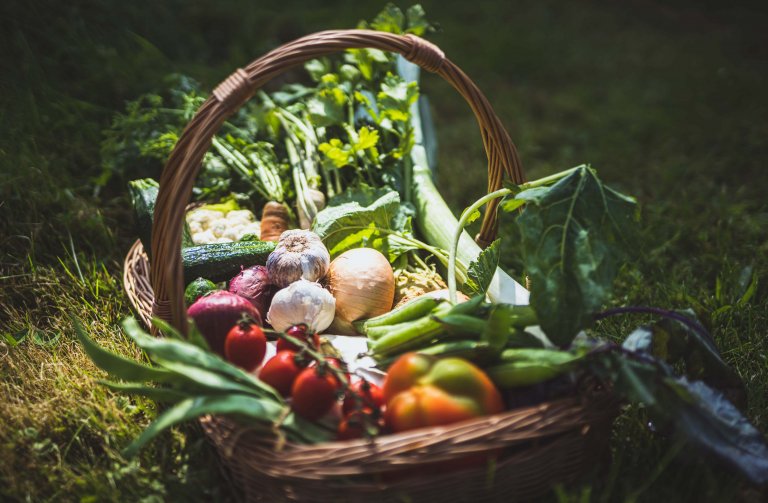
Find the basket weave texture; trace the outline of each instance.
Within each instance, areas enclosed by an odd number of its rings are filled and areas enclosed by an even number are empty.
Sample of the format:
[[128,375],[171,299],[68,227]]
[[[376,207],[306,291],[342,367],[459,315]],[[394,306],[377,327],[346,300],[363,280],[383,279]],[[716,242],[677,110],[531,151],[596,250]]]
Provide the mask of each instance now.
[[[424,501],[438,497],[443,501],[508,501],[534,498],[548,491],[553,484],[573,481],[606,452],[610,426],[616,410],[611,394],[592,381],[582,384],[572,396],[448,426],[422,429],[366,440],[358,440],[311,445],[284,444],[224,417],[205,417],[201,426],[220,454],[246,501]],[[518,184],[525,180],[514,144],[483,94],[472,81],[434,45],[413,35],[403,36],[365,30],[343,30],[316,33],[282,46],[238,70],[217,87],[184,130],[162,173],[154,220],[152,248],[152,268],[139,240],[132,246],[124,262],[124,288],[140,319],[148,326],[153,315],[164,319],[184,333],[187,329],[180,256],[182,220],[202,158],[222,123],[256,92],[258,88],[284,70],[320,56],[351,48],[375,48],[398,53],[421,67],[444,78],[464,97],[476,116],[488,160],[488,192],[499,190],[505,177]],[[487,207],[478,240],[482,245],[492,242],[497,231],[495,202]],[[466,456],[485,459],[490,454],[500,457],[491,471],[485,463],[466,463]]]

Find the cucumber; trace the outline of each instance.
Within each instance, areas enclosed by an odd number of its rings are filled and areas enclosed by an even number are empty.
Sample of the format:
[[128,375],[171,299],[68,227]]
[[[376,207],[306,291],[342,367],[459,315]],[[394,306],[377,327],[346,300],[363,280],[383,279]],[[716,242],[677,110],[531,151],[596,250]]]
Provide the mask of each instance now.
[[182,261],[184,269],[184,279],[185,285],[199,277],[206,278],[214,282],[228,281],[244,268],[256,265],[265,265],[269,255],[276,247],[276,242],[258,241],[240,241],[238,242],[218,243],[198,245],[182,249]]
[[[151,238],[155,205],[159,190],[159,186],[158,182],[150,178],[132,180],[128,185],[129,193],[134,210],[135,223],[139,237],[148,256],[151,254]],[[182,232],[182,247],[194,246],[188,226],[185,221]]]

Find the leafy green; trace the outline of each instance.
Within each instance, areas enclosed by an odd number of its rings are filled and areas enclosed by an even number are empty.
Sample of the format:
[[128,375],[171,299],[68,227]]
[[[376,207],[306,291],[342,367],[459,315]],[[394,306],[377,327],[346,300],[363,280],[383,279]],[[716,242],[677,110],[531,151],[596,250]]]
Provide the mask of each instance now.
[[[623,347],[632,351],[639,351],[650,354],[670,364],[685,362],[687,378],[702,380],[713,386],[726,390],[740,390],[743,385],[739,377],[723,360],[713,340],[705,333],[694,330],[689,326],[673,319],[666,318],[649,326],[640,327],[631,333],[624,341]],[[695,320],[695,316],[691,310],[683,312],[686,317]]]
[[332,200],[326,208],[317,214],[311,229],[322,238],[332,257],[352,248],[371,247],[380,251],[393,262],[402,254],[418,247],[409,243],[407,238],[413,235],[407,206],[401,205],[399,193],[391,190],[364,187],[360,190],[349,190],[336,199]]
[[701,381],[691,381],[684,377],[675,376],[670,367],[644,351],[621,351],[614,347],[593,352],[589,359],[591,370],[612,383],[613,392],[627,400],[642,403],[647,410],[655,428],[659,430],[669,431],[682,440],[715,457],[738,470],[756,484],[765,484],[768,480],[768,447],[764,438],[722,394]]
[[135,456],[145,444],[164,430],[179,423],[210,414],[220,414],[235,415],[249,418],[251,427],[261,426],[264,430],[269,431],[272,425],[276,423],[285,410],[285,406],[270,400],[243,395],[232,394],[221,396],[201,396],[193,398],[188,398],[178,402],[164,412],[144,430],[145,431],[124,450],[124,455],[129,458]]
[[470,263],[467,270],[467,280],[463,286],[466,294],[474,295],[484,295],[489,286],[498,266],[500,251],[500,239],[497,239],[481,252],[476,260]]
[[173,374],[166,370],[142,364],[138,362],[107,351],[100,346],[88,336],[79,320],[72,319],[76,335],[88,355],[94,362],[98,366],[118,378],[126,380],[132,380],[166,382],[173,380]]
[[636,200],[619,193],[602,184],[592,169],[582,166],[550,187],[537,187],[519,192],[515,198],[526,201],[523,211],[515,220],[521,236],[520,244],[526,271],[531,280],[531,304],[537,312],[543,330],[554,343],[566,347],[580,330],[591,325],[593,315],[608,298],[614,278],[626,257],[637,216]]

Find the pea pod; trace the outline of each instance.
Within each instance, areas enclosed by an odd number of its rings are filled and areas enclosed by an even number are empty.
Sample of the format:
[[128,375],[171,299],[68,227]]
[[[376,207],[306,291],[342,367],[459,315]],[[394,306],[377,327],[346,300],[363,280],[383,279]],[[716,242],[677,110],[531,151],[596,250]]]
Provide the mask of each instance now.
[[523,348],[505,349],[501,355],[502,363],[486,368],[486,372],[496,385],[503,389],[527,386],[546,381],[571,370],[575,362],[581,359],[583,355],[558,350]]
[[415,351],[419,353],[442,357],[454,357],[463,358],[480,364],[494,361],[498,359],[500,351],[490,346],[485,342],[474,340],[453,340],[432,345]]
[[376,317],[354,323],[355,328],[361,333],[367,334],[370,328],[383,326],[394,325],[405,322],[415,320],[430,313],[434,308],[444,301],[433,297],[425,296],[421,296],[406,303],[394,310]]
[[370,343],[370,348],[375,355],[382,356],[388,356],[401,353],[413,348],[417,348],[429,342],[437,335],[444,331],[440,323],[426,316],[415,321],[400,324],[390,328],[391,330],[388,334]]
[[439,317],[433,315],[432,318],[442,324],[446,330],[452,333],[470,336],[480,336],[487,328],[488,323],[483,319],[468,315],[462,314],[449,314]]
[[493,348],[500,352],[505,346],[510,337],[510,331],[512,323],[511,315],[513,306],[506,304],[498,304],[493,306],[487,322],[481,334],[481,340]]

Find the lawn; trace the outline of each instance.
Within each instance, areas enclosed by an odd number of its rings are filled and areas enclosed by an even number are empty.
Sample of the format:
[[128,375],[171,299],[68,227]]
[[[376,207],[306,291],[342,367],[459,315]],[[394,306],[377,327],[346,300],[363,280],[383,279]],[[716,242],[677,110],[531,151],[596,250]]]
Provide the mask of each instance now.
[[[229,500],[235,497],[214,461],[214,453],[194,425],[178,428],[154,441],[137,460],[125,461],[118,452],[157,414],[154,403],[110,393],[95,382],[101,377],[74,338],[69,316],[81,317],[93,337],[112,350],[140,359],[140,351],[126,341],[117,323],[131,311],[122,289],[122,259],[135,237],[125,189],[126,180],[158,173],[155,166],[136,166],[135,172],[115,172],[104,169],[100,149],[102,132],[130,98],[163,87],[168,72],[189,74],[210,89],[237,67],[290,39],[321,29],[352,27],[384,6],[378,2],[234,2],[128,2],[80,0],[71,2],[3,2],[0,6],[0,399],[0,497],[4,501],[84,501]],[[768,433],[768,202],[768,94],[767,7],[693,2],[524,1],[422,2],[428,15],[443,28],[429,38],[480,85],[515,141],[530,179],[588,162],[606,182],[638,198],[642,206],[642,241],[636,261],[620,275],[613,304],[693,308],[709,328],[725,358],[744,380],[748,397],[741,409],[763,434]],[[624,410],[613,429],[611,462],[594,470],[579,485],[554,491],[552,499],[564,501],[761,501],[767,494],[685,446],[650,431],[642,408]],[[438,184],[447,201],[457,212],[485,191],[483,146],[468,108],[449,86],[427,75],[422,89],[431,99],[440,145]],[[600,322],[595,333],[618,339],[647,318],[637,317]],[[513,239],[503,240],[503,265],[516,277],[523,275]],[[512,236],[505,221],[500,234]]]

